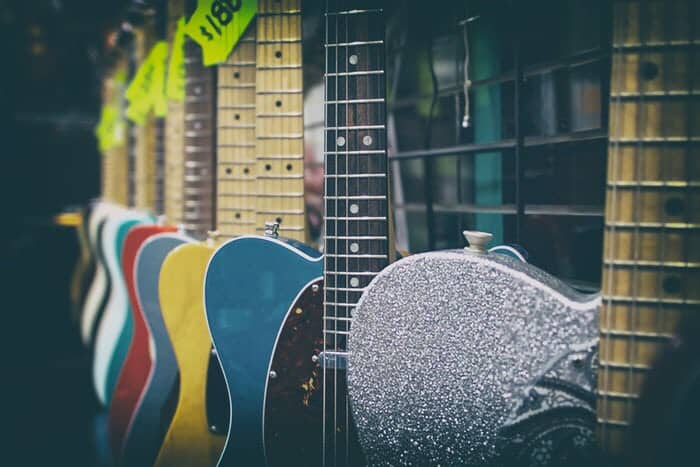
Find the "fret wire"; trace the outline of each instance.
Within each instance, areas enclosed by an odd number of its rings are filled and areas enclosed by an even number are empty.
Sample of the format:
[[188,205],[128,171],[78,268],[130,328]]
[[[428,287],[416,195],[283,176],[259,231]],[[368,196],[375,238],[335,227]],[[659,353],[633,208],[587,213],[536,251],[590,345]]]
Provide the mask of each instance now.
[[[326,73],[325,76],[328,77],[351,76],[377,75],[381,75],[384,74],[384,70],[365,70],[367,71],[343,72],[334,72]],[[331,104],[335,103],[332,101],[327,101],[327,103]]]
[[357,41],[341,43],[329,43],[323,45],[327,48],[330,47],[349,47],[354,46],[377,45],[383,45],[385,41],[381,40],[376,40],[372,41]]
[[330,12],[325,13],[326,16],[343,15],[352,15],[372,13],[381,13],[384,11],[381,9],[364,9],[362,10],[359,9],[355,10],[340,11]]

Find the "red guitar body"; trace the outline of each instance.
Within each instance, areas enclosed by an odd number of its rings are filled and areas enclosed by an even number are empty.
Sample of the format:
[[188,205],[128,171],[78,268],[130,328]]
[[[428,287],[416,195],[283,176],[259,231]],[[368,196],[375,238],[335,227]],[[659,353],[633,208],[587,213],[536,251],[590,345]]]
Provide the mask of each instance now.
[[128,428],[148,379],[152,364],[149,346],[150,335],[136,291],[134,272],[134,266],[138,251],[144,242],[150,237],[157,234],[177,231],[176,227],[155,225],[142,225],[131,229],[125,239],[122,257],[122,268],[129,296],[133,326],[133,334],[127,355],[118,377],[109,409],[108,424],[110,446],[114,458],[118,460],[121,455],[123,444]]

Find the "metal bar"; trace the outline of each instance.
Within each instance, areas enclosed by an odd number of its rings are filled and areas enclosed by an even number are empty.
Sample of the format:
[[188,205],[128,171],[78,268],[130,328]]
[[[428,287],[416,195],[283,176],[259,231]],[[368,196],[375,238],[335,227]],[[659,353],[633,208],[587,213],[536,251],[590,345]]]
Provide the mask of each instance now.
[[[514,152],[515,164],[515,203],[516,207],[515,236],[514,241],[520,243],[522,240],[522,227],[524,220],[524,201],[522,191],[524,172],[522,161],[522,156],[524,144],[523,126],[524,122],[524,117],[523,106],[521,105],[524,76],[523,74],[521,42],[521,27],[519,21],[514,19],[520,15],[516,14],[513,18],[515,24],[513,25],[514,37],[514,63],[513,68],[515,77],[514,94],[514,110],[515,114],[514,125],[514,138],[516,143]],[[517,9],[519,5],[519,2],[514,2],[511,7]]]
[[398,152],[389,155],[389,159],[408,159],[423,158],[433,156],[460,155],[474,153],[491,151],[496,150],[511,149],[515,147],[515,141],[510,139],[490,143],[480,144],[469,144],[431,149],[424,149],[409,151]]

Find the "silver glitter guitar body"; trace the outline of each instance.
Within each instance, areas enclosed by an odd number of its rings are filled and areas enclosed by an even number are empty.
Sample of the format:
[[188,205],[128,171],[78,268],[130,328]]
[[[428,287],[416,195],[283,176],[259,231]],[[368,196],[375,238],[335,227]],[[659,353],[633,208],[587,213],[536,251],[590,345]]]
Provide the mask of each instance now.
[[591,465],[595,443],[595,370],[597,351],[599,297],[577,293],[561,281],[531,265],[503,255],[468,249],[412,255],[387,267],[368,286],[354,313],[349,339],[348,382],[351,406],[361,443],[370,465],[516,465],[520,466]]

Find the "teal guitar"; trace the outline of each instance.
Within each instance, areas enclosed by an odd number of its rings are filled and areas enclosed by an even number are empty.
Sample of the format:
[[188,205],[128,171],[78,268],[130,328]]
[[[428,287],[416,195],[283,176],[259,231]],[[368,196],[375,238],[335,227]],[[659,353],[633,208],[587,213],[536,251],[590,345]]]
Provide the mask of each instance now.
[[204,301],[209,328],[227,382],[231,406],[231,416],[227,443],[219,465],[328,465],[361,465],[365,461],[355,436],[345,386],[345,341],[353,307],[372,278],[389,263],[389,244],[384,63],[384,29],[382,10],[373,2],[368,8],[332,3],[326,17],[326,64],[325,233],[323,258],[300,244],[271,237],[239,237],[221,246],[212,257],[205,278]]

